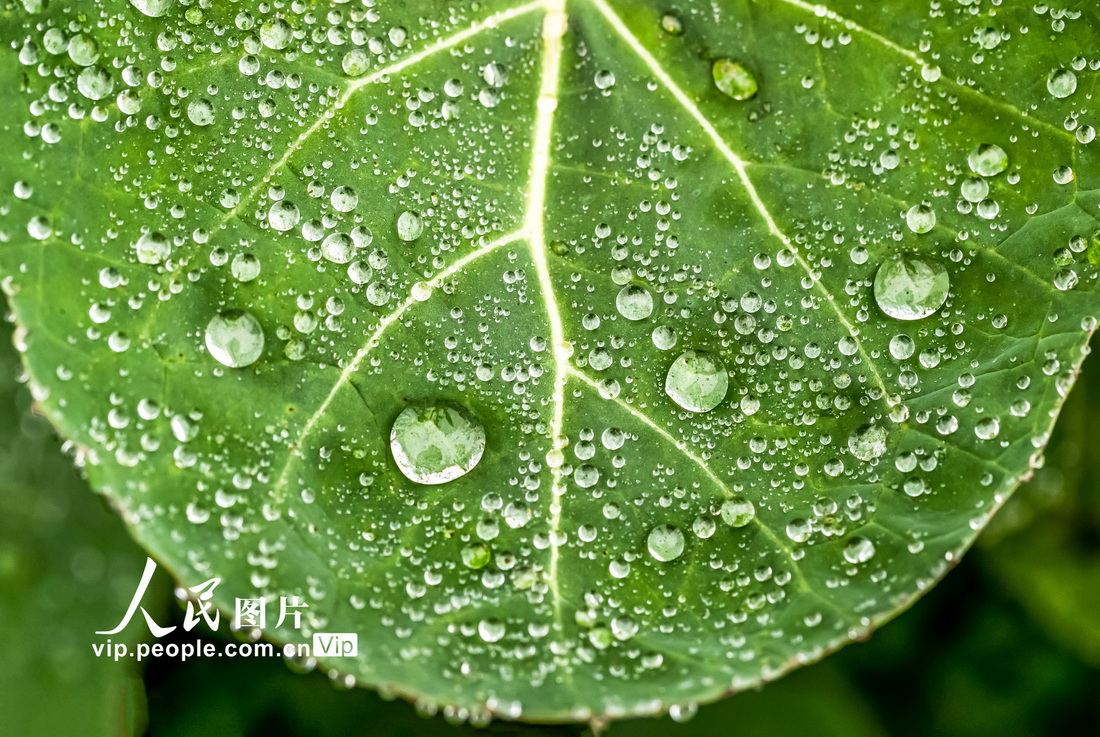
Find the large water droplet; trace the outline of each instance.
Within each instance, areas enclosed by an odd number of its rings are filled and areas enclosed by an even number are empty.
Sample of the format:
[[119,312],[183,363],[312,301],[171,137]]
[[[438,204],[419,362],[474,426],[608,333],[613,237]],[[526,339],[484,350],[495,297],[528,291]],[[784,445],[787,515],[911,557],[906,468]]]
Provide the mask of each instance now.
[[283,232],[288,231],[295,227],[300,220],[300,212],[297,206],[291,202],[285,200],[281,200],[272,204],[268,212],[268,220],[269,224],[273,229]]
[[264,334],[259,321],[251,314],[242,310],[235,309],[225,311],[216,316],[208,323],[205,334],[205,341],[208,351],[214,359],[226,366],[236,368],[249,366],[259,358],[264,349]]
[[647,318],[652,314],[654,305],[652,296],[649,291],[640,286],[630,285],[623,288],[618,294],[616,300],[616,307],[620,314],[628,320],[637,321]]
[[982,143],[975,147],[968,156],[968,164],[972,171],[981,176],[990,177],[1002,173],[1008,167],[1008,157],[1004,150],[996,144]]
[[416,240],[422,235],[424,228],[422,218],[418,213],[411,211],[405,211],[399,215],[397,223],[397,229],[398,235],[403,241],[410,242]]
[[945,302],[951,284],[946,268],[936,260],[910,254],[901,254],[890,258],[879,267],[874,283],[874,295],[879,308],[890,317],[903,320],[914,320],[926,317],[937,311]]
[[885,454],[887,447],[886,443],[887,433],[884,427],[874,424],[865,424],[853,431],[848,438],[848,448],[855,457],[863,461],[871,461],[880,457]]
[[676,404],[692,412],[707,412],[712,410],[725,398],[729,383],[727,371],[721,360],[708,352],[691,350],[681,354],[671,366],[666,376],[665,391]]
[[402,473],[413,482],[428,485],[436,485],[453,481],[468,473],[478,464],[485,450],[486,438],[484,427],[467,409],[451,402],[435,402],[414,405],[406,408],[397,417],[392,428],[390,442],[393,457]]
[[134,245],[138,261],[144,264],[160,264],[169,257],[171,250],[171,242],[162,234],[158,232],[150,232],[142,235]]
[[846,544],[842,554],[849,563],[854,564],[865,562],[869,560],[874,556],[875,550],[874,544],[868,539],[858,536],[853,536]]
[[725,523],[733,527],[738,528],[748,525],[753,519],[755,515],[755,508],[753,503],[748,499],[742,496],[735,496],[723,503],[720,509],[720,515]]
[[685,542],[683,534],[677,527],[665,524],[652,529],[647,540],[648,551],[655,559],[662,562],[668,562],[676,559],[683,553]]
[[935,211],[931,207],[921,204],[910,208],[906,214],[906,221],[909,228],[915,233],[921,234],[929,232],[935,227],[937,219]]
[[168,13],[176,0],[130,0],[131,5],[146,16],[155,17],[161,17]]
[[1059,69],[1050,73],[1047,80],[1047,88],[1050,94],[1057,98],[1066,98],[1076,91],[1078,82],[1077,78],[1073,71],[1066,69]]
[[730,59],[720,59],[714,62],[712,69],[713,78],[716,86],[722,92],[735,100],[742,101],[750,99],[755,96],[758,90],[758,84],[754,75],[741,64]]

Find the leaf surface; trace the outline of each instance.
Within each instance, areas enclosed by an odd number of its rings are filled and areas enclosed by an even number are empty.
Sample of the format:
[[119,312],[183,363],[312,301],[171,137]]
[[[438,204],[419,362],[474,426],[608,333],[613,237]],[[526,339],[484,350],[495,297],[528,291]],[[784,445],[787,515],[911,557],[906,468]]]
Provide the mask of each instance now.
[[322,661],[360,681],[464,714],[556,721],[656,713],[762,683],[872,631],[940,578],[1034,465],[1096,325],[1097,172],[1091,104],[1100,17],[1089,2],[1057,8],[981,2],[682,2],[671,8],[634,0],[316,3],[6,0],[2,23],[5,141],[0,265],[17,319],[28,330],[26,361],[45,410],[64,433],[87,449],[90,478],[122,507],[135,535],[188,586],[218,575],[218,604],[231,612],[236,597],[301,595],[311,606],[300,630],[269,625],[266,636],[298,643],[316,632],[357,632],[359,656]]

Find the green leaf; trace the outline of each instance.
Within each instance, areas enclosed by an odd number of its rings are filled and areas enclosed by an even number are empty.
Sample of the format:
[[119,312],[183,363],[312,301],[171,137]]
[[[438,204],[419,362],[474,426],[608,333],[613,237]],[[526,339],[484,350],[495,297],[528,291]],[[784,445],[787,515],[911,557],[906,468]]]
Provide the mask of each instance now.
[[[94,633],[111,626],[113,618],[126,609],[146,558],[125,532],[119,520],[88,489],[63,453],[47,422],[32,412],[30,397],[15,381],[19,358],[6,325],[0,336],[0,509],[0,647],[4,666],[0,671],[0,712],[6,733],[25,735],[74,734],[102,737],[144,734],[145,725],[144,691],[134,659],[95,655],[91,646],[108,642]],[[149,635],[134,627],[109,640],[132,649]],[[156,614],[157,600],[166,605],[168,589],[158,577],[145,605]]]
[[46,413],[86,450],[92,482],[117,501],[137,537],[188,586],[218,576],[217,602],[229,612],[236,597],[302,595],[311,606],[301,628],[267,627],[266,636],[299,643],[315,632],[357,632],[359,656],[322,660],[324,666],[456,715],[562,721],[657,713],[759,684],[867,634],[936,583],[1036,462],[1100,311],[1090,254],[1100,209],[1091,102],[1100,18],[1092,5],[836,1],[831,8],[795,0],[657,3],[628,0],[328,3],[6,1],[2,24],[5,156],[1,270],[26,342],[26,361]]

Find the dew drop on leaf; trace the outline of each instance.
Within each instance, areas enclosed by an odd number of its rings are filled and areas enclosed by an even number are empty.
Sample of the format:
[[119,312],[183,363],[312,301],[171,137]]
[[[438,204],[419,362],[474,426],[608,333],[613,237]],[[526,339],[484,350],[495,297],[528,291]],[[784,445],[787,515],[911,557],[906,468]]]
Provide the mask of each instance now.
[[199,99],[189,102],[187,109],[187,117],[193,124],[202,127],[212,125],[215,119],[213,105],[208,99]]
[[685,539],[680,529],[672,525],[664,524],[652,529],[648,536],[647,541],[648,550],[652,557],[661,562],[668,562],[676,559],[682,554],[685,546]]
[[690,350],[681,354],[673,363],[666,376],[665,391],[676,404],[689,411],[698,413],[709,412],[719,405],[726,396],[729,382],[727,371],[721,360],[708,352]]
[[945,302],[951,284],[946,268],[936,260],[911,254],[899,254],[888,259],[879,268],[875,278],[873,290],[875,299],[880,309],[890,317],[903,320],[914,320],[924,318],[936,312]]
[[300,222],[300,213],[298,207],[291,202],[285,200],[281,200],[272,204],[268,212],[268,223],[275,230],[283,232],[288,231],[295,227]]
[[416,241],[422,234],[424,229],[422,219],[418,213],[411,211],[404,211],[399,215],[397,223],[397,232],[400,239],[407,242]]
[[872,461],[885,454],[887,447],[887,433],[885,428],[876,424],[864,424],[856,429],[849,435],[847,443],[849,451],[857,458],[863,461]]
[[937,219],[935,211],[931,207],[921,204],[910,208],[906,214],[906,221],[909,228],[915,233],[921,234],[929,232],[935,227]]
[[616,299],[616,306],[619,313],[628,320],[635,321],[646,319],[652,314],[654,307],[653,297],[649,291],[642,287],[635,285],[628,285],[619,292]]
[[874,556],[875,550],[874,544],[868,539],[858,536],[853,536],[845,545],[843,552],[844,557],[849,563],[854,564],[866,562]]
[[672,12],[665,12],[660,19],[660,25],[663,30],[670,35],[675,36],[679,36],[683,34],[683,23],[677,14]]
[[989,177],[999,174],[1008,167],[1008,157],[1004,150],[996,144],[982,143],[975,147],[968,156],[968,163],[971,170],[980,176]]
[[1057,98],[1065,98],[1071,95],[1076,91],[1078,82],[1076,75],[1073,71],[1066,69],[1059,69],[1050,73],[1047,79],[1047,88],[1051,95]]
[[715,84],[720,91],[735,100],[741,101],[748,100],[755,96],[758,90],[758,84],[754,75],[741,64],[730,59],[719,59],[712,65],[712,73]]
[[720,515],[724,522],[732,527],[739,528],[747,525],[755,518],[755,507],[752,501],[742,496],[736,496],[725,501],[720,508]]
[[253,364],[262,354],[265,340],[262,328],[258,320],[251,314],[242,310],[234,309],[225,311],[211,319],[206,328],[205,342],[210,355],[221,364],[233,368],[241,368]]
[[439,485],[455,480],[470,472],[482,458],[486,444],[485,428],[467,409],[452,402],[441,401],[417,404],[406,408],[398,415],[391,430],[390,445],[395,462],[402,473],[410,480],[423,485]]
[[171,243],[164,235],[158,232],[150,232],[142,235],[134,245],[135,251],[139,262],[145,264],[160,264],[169,257],[171,250]]
[[146,16],[153,17],[161,17],[167,14],[174,4],[176,0],[130,0],[131,5]]

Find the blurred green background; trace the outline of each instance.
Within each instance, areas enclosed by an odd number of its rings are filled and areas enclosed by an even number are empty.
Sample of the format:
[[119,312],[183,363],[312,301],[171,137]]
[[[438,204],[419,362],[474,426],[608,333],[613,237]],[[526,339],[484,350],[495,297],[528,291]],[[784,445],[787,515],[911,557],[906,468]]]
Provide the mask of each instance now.
[[[928,736],[1001,737],[1100,732],[1100,457],[1091,447],[1100,439],[1100,365],[1089,364],[1066,406],[1043,467],[1004,508],[973,550],[943,583],[865,643],[855,645],[762,689],[702,707],[689,721],[635,720],[612,725],[610,735],[690,737],[715,734],[815,737]],[[150,660],[139,673],[128,660],[119,664],[90,654],[95,631],[113,626],[103,614],[126,609],[146,559],[102,500],[88,490],[46,422],[34,414],[29,392],[17,382],[18,368],[8,331],[0,348],[0,704],[0,734],[24,737],[43,735],[193,737],[396,735],[581,735],[585,727],[537,727],[497,722],[480,729],[418,714],[407,702],[385,700],[371,690],[339,688],[323,674],[294,672],[280,659]],[[161,572],[144,602],[160,624],[183,624],[183,610],[173,599],[168,577]],[[139,619],[122,636],[149,637]],[[163,640],[193,641],[194,633],[178,635]]]

